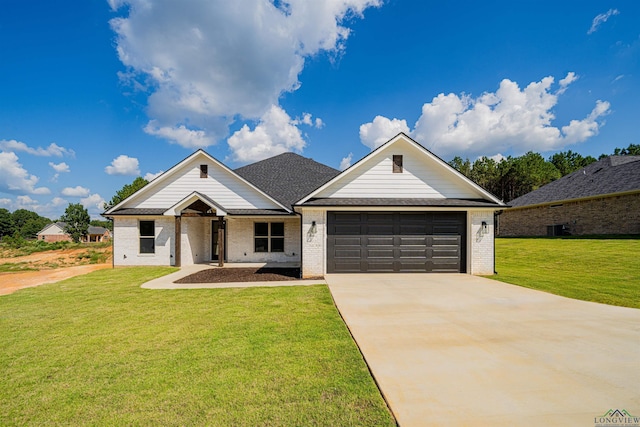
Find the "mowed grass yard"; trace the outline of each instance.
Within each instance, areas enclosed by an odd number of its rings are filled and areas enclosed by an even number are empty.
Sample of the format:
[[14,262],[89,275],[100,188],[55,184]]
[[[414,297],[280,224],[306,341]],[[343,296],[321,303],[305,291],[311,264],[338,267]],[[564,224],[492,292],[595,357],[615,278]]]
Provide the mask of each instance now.
[[498,274],[490,277],[501,281],[577,299],[627,307],[640,308],[640,239],[622,239],[532,238],[498,238],[496,242],[496,270]]
[[0,298],[0,425],[164,425],[257,426],[391,426],[395,424],[359,352],[336,309],[326,286],[159,291],[140,289],[140,284],[174,270],[167,268],[141,267],[103,270],[50,285],[26,289]]

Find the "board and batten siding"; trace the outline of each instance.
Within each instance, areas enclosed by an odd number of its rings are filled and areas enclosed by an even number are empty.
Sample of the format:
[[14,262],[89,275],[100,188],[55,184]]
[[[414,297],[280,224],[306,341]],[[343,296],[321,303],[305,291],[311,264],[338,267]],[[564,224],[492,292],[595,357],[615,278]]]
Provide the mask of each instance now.
[[[325,198],[475,198],[483,197],[470,187],[462,184],[461,180],[436,161],[427,157],[415,147],[403,141],[398,142],[374,155],[356,169],[347,174],[339,180],[317,193],[314,197]],[[393,155],[403,155],[403,173],[393,173]]]
[[[199,192],[207,196],[226,209],[277,209],[281,207],[264,195],[236,176],[212,162],[200,158],[196,158],[181,167],[177,172],[160,183],[159,187],[150,192],[143,192],[138,197],[134,197],[126,203],[126,208],[169,208],[195,191]],[[200,167],[203,163],[208,165],[208,175],[205,179],[200,177]]]

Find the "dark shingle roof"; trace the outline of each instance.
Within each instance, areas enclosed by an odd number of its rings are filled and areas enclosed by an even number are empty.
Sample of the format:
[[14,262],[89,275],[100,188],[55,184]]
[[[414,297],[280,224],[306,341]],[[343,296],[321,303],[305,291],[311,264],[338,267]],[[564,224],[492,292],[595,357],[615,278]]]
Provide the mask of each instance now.
[[467,199],[419,198],[316,198],[306,202],[302,205],[309,206],[360,206],[364,207],[385,206],[401,206],[408,207],[412,206],[421,207],[492,207],[505,206],[485,200]]
[[589,165],[571,174],[565,176],[542,187],[509,202],[512,207],[519,207],[609,194],[631,191],[640,190],[640,156],[611,156]]
[[288,208],[308,194],[339,174],[338,170],[291,152],[288,152],[233,170],[239,175],[263,191]]

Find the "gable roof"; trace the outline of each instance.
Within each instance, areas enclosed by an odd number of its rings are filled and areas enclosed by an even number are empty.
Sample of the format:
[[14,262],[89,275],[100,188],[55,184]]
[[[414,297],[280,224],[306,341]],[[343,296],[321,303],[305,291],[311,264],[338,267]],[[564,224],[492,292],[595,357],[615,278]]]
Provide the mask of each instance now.
[[634,191],[640,191],[640,156],[611,156],[593,163],[585,167],[513,200],[508,204],[513,207],[521,207],[597,196]]
[[[489,202],[482,205],[494,207],[505,207],[506,205],[494,195],[481,187],[404,133],[400,132],[393,138],[373,151],[350,167],[298,201],[295,205],[308,205],[335,204],[341,200],[343,205],[357,205],[362,198],[356,197],[342,198],[338,195],[331,197],[323,197],[323,192],[329,188],[342,185],[361,171],[366,169],[370,159],[385,151],[389,151],[394,144],[400,144],[402,140],[412,148],[412,153],[418,152],[417,157],[427,162],[446,178],[448,182],[452,183],[458,188],[464,188],[465,195],[461,198],[455,199],[460,201],[452,204],[459,206],[478,206],[475,202],[480,201]],[[438,202],[428,202],[432,199],[420,198],[420,194],[416,194],[414,199],[409,198],[394,194],[392,198],[388,196],[384,199],[413,200],[415,206],[436,206]],[[446,206],[445,200],[453,200],[456,196],[445,197],[441,194],[436,194],[437,199],[442,206]],[[369,196],[369,204],[373,206],[382,204],[381,200],[375,201]],[[400,205],[406,204],[397,202]],[[470,202],[465,204],[465,200]]]
[[[67,225],[66,222],[58,221],[54,223],[51,223],[46,226],[39,232],[36,234],[44,234],[50,228],[55,227],[59,228],[60,231],[64,232],[64,227]],[[108,229],[100,226],[95,226],[89,225],[87,232],[87,234],[100,234],[102,235],[109,231]]]
[[[168,181],[175,175],[179,173],[182,167],[198,157],[203,157],[217,166],[222,170],[231,175],[257,193],[271,202],[289,212],[291,212],[291,208],[284,205],[261,189],[256,186],[201,149],[198,150],[181,161],[137,191],[102,214],[108,217],[115,215],[129,214],[133,215],[142,214],[142,209],[147,214],[151,214],[149,211],[159,212],[158,208],[145,208],[127,207],[128,203],[145,194],[154,191]],[[171,207],[167,206],[162,209],[162,213],[166,211]]]
[[234,170],[233,171],[284,205],[290,207],[299,200],[339,174],[338,170],[291,152],[287,152]]

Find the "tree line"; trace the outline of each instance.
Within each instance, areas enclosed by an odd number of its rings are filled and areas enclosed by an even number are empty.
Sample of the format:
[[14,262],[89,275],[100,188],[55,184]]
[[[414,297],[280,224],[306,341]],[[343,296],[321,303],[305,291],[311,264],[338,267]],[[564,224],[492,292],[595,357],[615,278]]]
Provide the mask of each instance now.
[[[546,160],[541,154],[530,151],[523,155],[518,157],[509,156],[498,161],[484,156],[471,163],[468,158],[464,159],[457,156],[448,163],[453,167],[466,176],[507,203],[512,200],[597,161],[593,156],[584,156],[571,150],[563,152],[555,153]],[[640,144],[631,144],[626,148],[616,148],[612,155],[640,155]],[[610,155],[602,154],[599,159],[605,158]]]
[[87,210],[79,203],[77,204],[69,204],[64,213],[57,221],[53,221],[34,212],[26,209],[18,209],[12,212],[0,207],[0,240],[5,236],[26,239],[33,239],[37,237],[38,232],[50,224],[58,221],[67,223],[65,230],[76,243],[87,234],[89,225],[100,226],[112,230],[112,222],[107,220],[91,220]]

